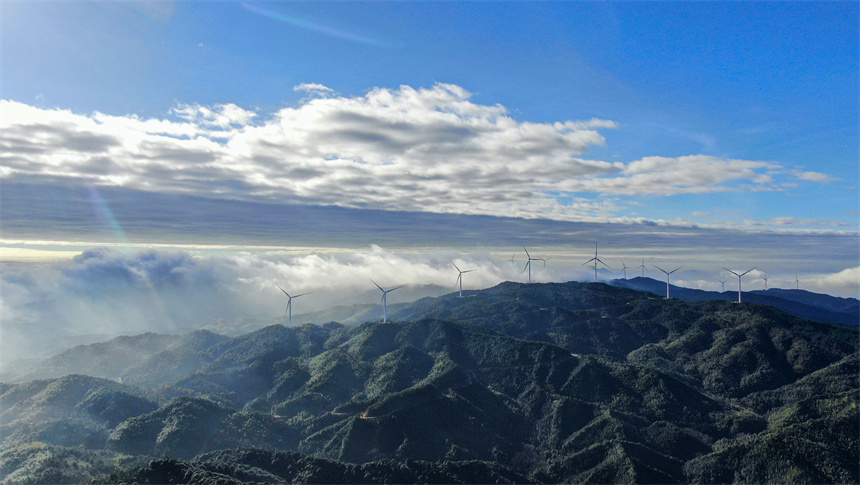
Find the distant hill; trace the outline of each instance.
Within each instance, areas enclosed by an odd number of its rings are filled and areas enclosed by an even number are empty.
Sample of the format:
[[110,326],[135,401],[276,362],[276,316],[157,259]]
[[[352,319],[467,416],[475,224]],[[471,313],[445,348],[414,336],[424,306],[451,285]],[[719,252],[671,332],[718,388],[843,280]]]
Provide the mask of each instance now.
[[[821,322],[854,326],[860,325],[860,301],[854,298],[844,298],[814,293],[805,290],[775,289],[742,292],[742,301],[773,306],[793,315]],[[737,301],[737,291],[715,292],[674,286],[670,284],[670,297],[686,301],[703,301],[712,300]],[[646,277],[636,277],[628,279],[617,279],[610,281],[611,285],[645,291],[664,296],[666,295],[666,283]]]
[[306,481],[341,482],[449,482],[723,483],[727,482],[856,483],[860,480],[860,420],[857,378],[860,343],[855,330],[800,318],[769,306],[750,302],[665,300],[658,295],[600,283],[525,284],[508,282],[458,298],[456,293],[388,307],[392,322],[287,326],[273,325],[233,338],[205,331],[167,339],[153,334],[110,341],[55,356],[44,369],[59,373],[65,364],[77,370],[95,350],[117,359],[93,359],[91,371],[117,376],[117,381],[83,376],[0,384],[4,437],[0,458],[0,472],[8,476],[75,477],[112,482],[208,483]]

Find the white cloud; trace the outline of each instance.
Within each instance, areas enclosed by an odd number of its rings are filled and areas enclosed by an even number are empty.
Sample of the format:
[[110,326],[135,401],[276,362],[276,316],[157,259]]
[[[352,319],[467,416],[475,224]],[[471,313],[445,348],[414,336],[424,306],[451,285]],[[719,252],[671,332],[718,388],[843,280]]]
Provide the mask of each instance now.
[[[35,354],[47,348],[46,339],[54,345],[75,336],[94,334],[133,334],[145,331],[178,332],[207,325],[221,319],[260,318],[265,323],[280,323],[286,302],[276,283],[291,292],[312,293],[293,303],[294,315],[341,305],[379,302],[379,293],[369,278],[384,286],[413,285],[390,294],[389,304],[414,300],[427,294],[416,292],[415,286],[437,285],[436,294],[453,292],[457,272],[448,260],[452,259],[462,268],[475,269],[463,278],[464,289],[489,287],[505,280],[525,280],[519,263],[493,260],[488,254],[477,254],[465,259],[456,251],[446,251],[418,254],[397,254],[373,245],[369,250],[295,255],[267,254],[196,257],[187,252],[154,250],[125,253],[106,248],[88,250],[69,261],[36,264],[0,265],[0,310],[3,316],[0,354],[5,361]],[[558,281],[560,276],[551,268],[536,265],[532,272],[533,281]]]
[[841,180],[841,179],[819,172],[805,171],[793,170],[791,173],[800,180],[816,182],[824,184],[831,182],[837,181]]
[[806,281],[801,280],[800,284],[802,288],[811,288],[818,291],[828,291],[837,294],[841,294],[856,295],[860,294],[860,266],[849,268],[836,273],[820,275]]
[[293,91],[298,92],[302,91],[310,94],[317,95],[324,95],[333,94],[334,90],[324,85],[317,83],[302,83],[293,87]]
[[[3,131],[0,176],[7,181],[76,179],[99,185],[118,185],[132,189],[230,199],[327,205],[394,210],[578,220],[614,216],[618,208],[595,197],[607,195],[665,195],[730,191],[782,190],[775,177],[791,177],[779,163],[728,159],[704,155],[676,157],[647,157],[625,164],[584,158],[590,147],[606,144],[599,130],[617,128],[617,122],[599,119],[538,123],[515,120],[504,106],[475,104],[467,90],[452,84],[440,84],[422,90],[403,85],[397,89],[375,88],[363,96],[345,97],[320,84],[305,83],[293,89],[315,95],[262,119],[257,113],[232,104],[176,106],[171,112],[175,119],[143,119],[134,115],[77,114],[67,110],[42,109],[11,101],[2,101],[0,127]],[[797,173],[796,179],[821,181],[809,172]]]

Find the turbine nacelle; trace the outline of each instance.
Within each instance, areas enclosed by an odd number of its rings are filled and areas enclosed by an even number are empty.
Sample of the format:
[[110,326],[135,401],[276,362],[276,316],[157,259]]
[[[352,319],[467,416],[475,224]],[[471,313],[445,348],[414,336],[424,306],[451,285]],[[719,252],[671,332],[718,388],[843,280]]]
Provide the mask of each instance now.
[[465,270],[460,270],[460,268],[451,260],[449,260],[454,267],[456,268],[459,273],[455,284],[456,287],[459,283],[459,297],[462,297],[462,275],[466,273],[476,271],[475,269]]
[[729,272],[738,277],[738,303],[741,303],[742,296],[741,287],[741,277],[756,269],[756,266],[740,274],[727,268],[723,267],[724,270]]
[[310,292],[295,295],[291,295],[283,289],[283,288],[276,284],[277,287],[288,297],[288,301],[287,306],[285,310],[285,320],[288,316],[289,325],[291,328],[292,324],[291,307],[292,299],[298,298],[305,295],[309,294]]
[[387,290],[383,289],[381,286],[371,279],[375,286],[382,292],[382,296],[381,300],[383,305],[383,323],[387,323],[387,294],[400,288],[401,288],[407,285],[401,285],[391,288]]
[[528,270],[529,276],[528,281],[530,285],[531,281],[531,261],[543,261],[545,268],[546,261],[551,258],[535,258],[531,257],[528,251],[524,245],[523,248],[527,255],[527,261],[522,271],[521,272]]
[[667,291],[666,298],[669,299],[670,297],[670,286],[669,279],[671,274],[683,268],[683,266],[677,268],[671,271],[667,271],[655,265],[654,266],[655,268],[666,274],[667,282]]

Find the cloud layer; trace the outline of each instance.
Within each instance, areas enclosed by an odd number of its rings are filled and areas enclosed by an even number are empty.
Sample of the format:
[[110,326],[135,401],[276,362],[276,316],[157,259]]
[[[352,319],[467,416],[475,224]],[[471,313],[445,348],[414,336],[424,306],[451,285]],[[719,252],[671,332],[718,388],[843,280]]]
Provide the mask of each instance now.
[[[124,253],[106,248],[89,249],[69,261],[40,264],[0,264],[0,314],[2,318],[2,360],[7,361],[52,350],[51,345],[72,343],[88,335],[134,334],[146,331],[180,332],[222,321],[233,322],[248,318],[260,318],[260,324],[280,323],[287,301],[275,284],[295,293],[311,293],[294,302],[293,315],[356,303],[379,303],[380,294],[370,278],[384,286],[411,285],[390,294],[389,303],[413,300],[428,294],[438,295],[455,291],[457,272],[450,260],[463,270],[475,270],[463,276],[464,289],[486,288],[506,280],[526,282],[523,253],[517,254],[515,261],[493,257],[483,250],[466,255],[456,251],[395,252],[374,246],[362,251],[316,252],[297,255],[273,253],[196,256],[184,251],[150,250]],[[552,257],[548,264],[534,262],[531,281],[592,281],[592,268],[539,248],[530,248],[534,257]],[[832,274],[800,273],[802,289],[856,296],[860,293],[860,268],[856,267]],[[718,290],[718,272],[707,273],[687,266],[672,283]],[[613,271],[600,270],[599,279],[618,278],[619,260],[601,253],[601,259],[614,266]],[[795,287],[794,276],[771,274],[770,287]],[[744,284],[748,290],[760,288],[760,272],[751,272]],[[630,278],[639,274],[638,261],[627,260]],[[647,259],[647,276],[663,278],[652,268],[653,258]]]
[[320,84],[301,84],[295,89],[309,95],[294,107],[283,108],[268,116],[230,104],[212,106],[180,105],[166,119],[145,119],[132,115],[80,114],[58,109],[42,109],[11,101],[1,101],[2,159],[0,179],[11,182],[75,181],[147,191],[255,201],[292,202],[358,208],[575,220],[616,217],[618,210],[610,197],[627,195],[779,190],[799,180],[825,183],[834,179],[827,175],[790,169],[777,162],[724,159],[707,155],[676,157],[647,157],[626,164],[585,158],[589,148],[606,144],[601,131],[619,127],[616,122],[599,119],[537,123],[515,120],[504,106],[471,102],[471,93],[456,85],[438,84],[430,88],[374,89],[362,96],[346,97]]

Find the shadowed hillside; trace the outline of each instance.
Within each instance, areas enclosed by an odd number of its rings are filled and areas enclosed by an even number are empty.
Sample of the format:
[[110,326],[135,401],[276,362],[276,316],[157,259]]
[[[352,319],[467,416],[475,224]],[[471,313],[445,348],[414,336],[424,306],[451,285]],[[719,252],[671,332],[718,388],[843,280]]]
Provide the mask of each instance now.
[[[83,443],[92,450],[78,459],[104,465],[105,456],[170,457],[136,469],[123,465],[101,472],[126,481],[367,481],[491,481],[669,483],[742,481],[857,482],[858,437],[857,332],[795,317],[765,305],[719,301],[686,302],[602,284],[504,284],[460,298],[453,295],[426,299],[391,310],[395,323],[305,325],[289,329],[277,324],[232,339],[207,332],[190,334],[113,364],[124,384],[83,376],[0,385],[3,426],[16,436],[4,444],[9,473],[16,473],[15,462],[36,473],[67,448]],[[97,344],[115,353],[128,346],[126,339]],[[81,360],[64,354],[70,368],[79,369]],[[50,360],[52,372],[61,372],[63,359]],[[92,373],[103,372],[104,364],[94,362]],[[49,448],[26,447],[36,440]],[[85,356],[92,348],[73,349]]]
[[[860,325],[860,302],[855,298],[844,298],[798,290],[774,288],[767,290],[742,291],[742,301],[769,305],[796,316],[826,323],[854,326]],[[686,301],[703,301],[712,300],[737,301],[737,290],[721,292],[708,291],[674,286],[670,284],[670,295],[674,298]],[[645,277],[636,277],[628,279],[616,279],[611,281],[612,285],[644,291],[665,296],[666,292],[666,283]]]

